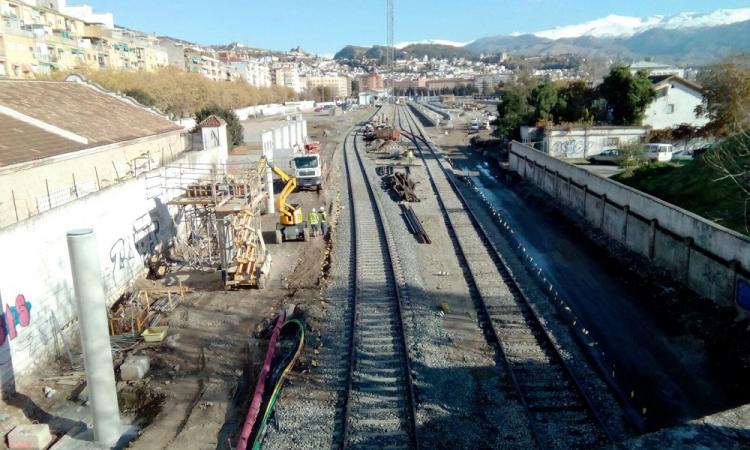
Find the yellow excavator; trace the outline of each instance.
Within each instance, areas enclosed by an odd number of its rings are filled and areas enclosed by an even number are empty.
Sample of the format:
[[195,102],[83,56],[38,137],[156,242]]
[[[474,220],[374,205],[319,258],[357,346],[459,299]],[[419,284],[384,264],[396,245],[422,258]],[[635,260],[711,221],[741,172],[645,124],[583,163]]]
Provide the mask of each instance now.
[[282,180],[285,184],[283,189],[276,197],[276,206],[279,216],[279,221],[277,224],[275,234],[275,243],[279,244],[284,241],[295,240],[300,240],[305,241],[308,237],[308,228],[301,209],[299,205],[288,203],[288,198],[298,185],[295,177],[290,176],[277,166],[267,160],[266,163]]

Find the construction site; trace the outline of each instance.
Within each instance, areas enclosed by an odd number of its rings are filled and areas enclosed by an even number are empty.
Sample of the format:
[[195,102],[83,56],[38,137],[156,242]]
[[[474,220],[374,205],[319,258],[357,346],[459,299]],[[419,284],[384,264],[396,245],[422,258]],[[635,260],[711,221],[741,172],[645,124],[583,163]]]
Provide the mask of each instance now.
[[[39,120],[68,130],[50,143],[33,145],[46,159],[24,162],[24,154],[7,156],[0,173],[10,192],[17,221],[0,229],[0,245],[16,258],[2,258],[3,342],[1,424],[8,448],[191,448],[563,448],[744,447],[749,391],[743,387],[743,329],[737,328],[720,278],[711,278],[711,291],[702,290],[701,278],[687,281],[663,276],[661,229],[638,225],[653,210],[615,208],[618,195],[600,196],[601,184],[585,189],[582,216],[574,214],[576,181],[550,181],[549,163],[517,143],[501,154],[470,145],[472,118],[404,99],[338,114],[315,112],[243,121],[244,145],[229,148],[226,121],[210,115],[191,133],[126,99],[79,81],[54,83],[14,82],[8,87],[56,103],[89,96],[102,106],[84,121],[15,103],[14,126],[32,140]],[[694,250],[690,275],[721,271],[720,258],[704,259]],[[103,119],[115,113],[137,118],[140,128],[108,130]],[[117,141],[120,133],[144,133],[137,141],[124,140],[113,157],[108,143],[95,153],[99,141]],[[746,240],[730,248],[710,247],[696,237],[691,248],[720,253],[745,248]],[[644,232],[656,240],[649,261],[638,255]],[[607,237],[618,217],[626,213],[627,231]],[[734,265],[735,284],[747,279],[743,266]],[[50,275],[43,280],[29,267],[46,267]],[[79,189],[93,173],[96,179],[90,192]],[[440,127],[440,113],[450,116],[450,127]]]
[[[522,142],[502,142],[491,134],[498,103],[475,97],[397,98],[389,82],[362,106],[346,101],[313,108],[313,101],[260,106],[207,115],[189,125],[77,75],[62,81],[0,80],[0,311],[0,431],[9,449],[445,449],[750,448],[750,345],[746,295],[750,295],[750,238]],[[382,57],[387,73],[394,73],[393,0],[387,1],[388,42]]]

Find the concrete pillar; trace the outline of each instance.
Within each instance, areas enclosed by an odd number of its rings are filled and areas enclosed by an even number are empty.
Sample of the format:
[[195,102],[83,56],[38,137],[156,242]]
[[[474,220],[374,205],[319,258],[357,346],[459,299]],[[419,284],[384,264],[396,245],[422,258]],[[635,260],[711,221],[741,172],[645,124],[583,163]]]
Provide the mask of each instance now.
[[[273,173],[271,168],[267,165],[265,173],[268,194],[266,212],[273,215],[276,212],[275,207],[275,202],[273,186]],[[269,131],[264,131],[261,138],[262,142],[263,154],[266,158],[267,161],[273,161],[274,151],[274,141],[273,132]]]
[[93,428],[95,440],[104,445],[113,446],[121,437],[121,428],[106,309],[103,276],[99,262],[95,235],[93,229],[80,229],[67,232],[67,240],[80,329],[83,354],[93,418]]

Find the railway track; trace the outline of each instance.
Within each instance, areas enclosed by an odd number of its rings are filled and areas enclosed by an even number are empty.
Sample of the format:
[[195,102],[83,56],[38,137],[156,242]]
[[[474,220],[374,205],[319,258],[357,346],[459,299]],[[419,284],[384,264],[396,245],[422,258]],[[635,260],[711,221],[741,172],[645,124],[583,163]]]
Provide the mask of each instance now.
[[[474,216],[460,192],[454,185],[446,163],[428,144],[410,111],[396,107],[396,122],[406,137],[413,142],[419,155],[422,159],[454,245],[469,267],[470,283],[479,295],[479,318],[491,342],[498,350],[507,370],[509,384],[527,413],[532,433],[539,448],[595,448],[615,442],[602,415],[597,410],[566,359],[533,309],[501,255],[495,248]],[[488,270],[486,262],[493,261],[495,270]]]
[[392,448],[397,449],[418,448],[415,421],[415,404],[407,342],[403,323],[401,306],[407,295],[406,285],[387,222],[382,219],[379,205],[372,188],[357,143],[358,131],[346,136],[344,143],[344,159],[349,191],[349,208],[352,244],[348,292],[349,306],[349,368],[341,416],[342,430],[339,442],[341,448]]

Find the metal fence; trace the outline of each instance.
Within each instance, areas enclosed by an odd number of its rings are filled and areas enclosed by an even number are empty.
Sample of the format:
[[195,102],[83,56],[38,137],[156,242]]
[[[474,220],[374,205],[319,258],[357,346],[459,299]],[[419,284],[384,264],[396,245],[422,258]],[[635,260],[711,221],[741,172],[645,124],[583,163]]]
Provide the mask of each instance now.
[[[186,152],[202,149],[203,145],[200,133],[190,133],[183,136],[182,149],[176,149],[167,147],[147,152],[127,161],[112,161],[108,164],[91,165],[78,172],[71,172],[68,177],[62,177],[71,181],[63,183],[53,183],[45,178],[34,183],[32,188],[21,189],[10,186],[6,188],[0,187],[0,228],[12,225],[34,216],[119,183],[138,177],[165,166],[182,157]],[[88,174],[86,178],[79,179],[84,172]],[[85,165],[85,157],[80,164]],[[148,175],[145,182],[149,183]]]

